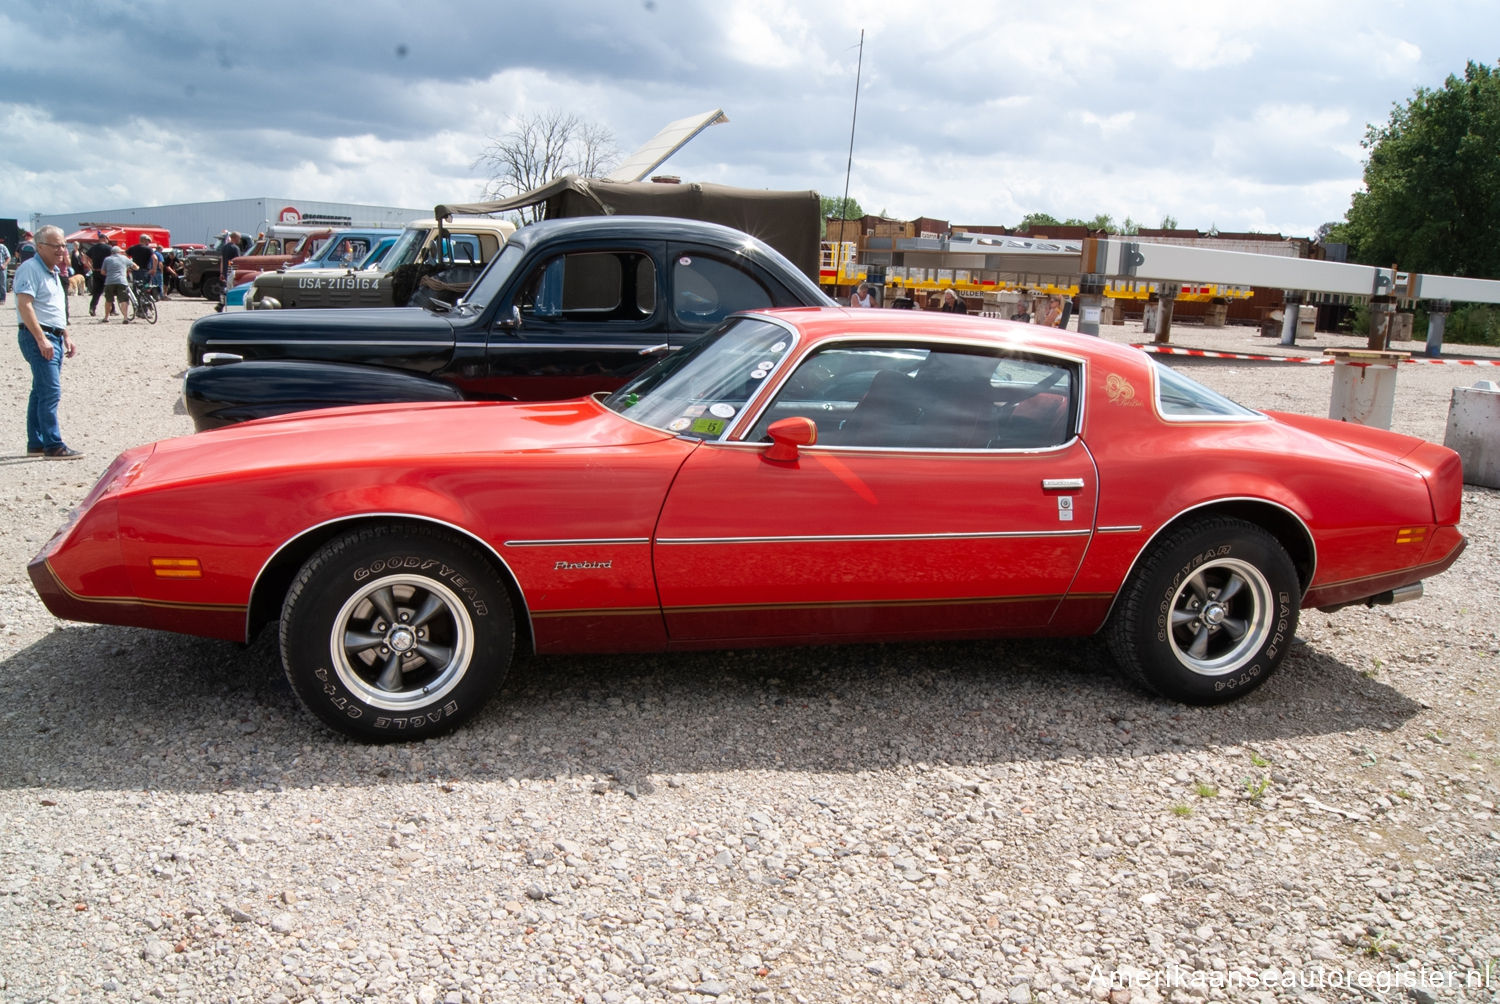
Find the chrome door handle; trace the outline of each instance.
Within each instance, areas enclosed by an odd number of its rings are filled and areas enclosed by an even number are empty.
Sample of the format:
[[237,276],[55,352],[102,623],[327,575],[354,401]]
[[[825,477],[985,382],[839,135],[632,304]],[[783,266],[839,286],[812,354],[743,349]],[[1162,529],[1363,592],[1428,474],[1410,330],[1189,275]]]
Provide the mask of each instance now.
[[1086,486],[1083,478],[1043,478],[1042,483],[1043,491],[1072,490],[1082,489]]

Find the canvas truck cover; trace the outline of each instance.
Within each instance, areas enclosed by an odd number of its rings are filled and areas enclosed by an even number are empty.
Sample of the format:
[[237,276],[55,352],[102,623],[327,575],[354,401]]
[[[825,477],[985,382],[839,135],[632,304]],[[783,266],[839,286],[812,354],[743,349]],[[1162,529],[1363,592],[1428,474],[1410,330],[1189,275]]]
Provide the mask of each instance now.
[[612,182],[566,175],[546,185],[504,200],[477,203],[437,205],[434,215],[440,220],[455,214],[492,214],[544,203],[546,219],[599,215],[636,215],[686,218],[728,226],[759,238],[783,254],[815,282],[819,271],[821,199],[815,191],[780,191],[748,189],[705,183]]

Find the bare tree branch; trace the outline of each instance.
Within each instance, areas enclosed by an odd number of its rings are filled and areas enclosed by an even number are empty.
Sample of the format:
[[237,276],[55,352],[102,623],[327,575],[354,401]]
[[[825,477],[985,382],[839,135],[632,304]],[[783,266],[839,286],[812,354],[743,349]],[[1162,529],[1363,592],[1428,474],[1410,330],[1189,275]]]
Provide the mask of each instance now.
[[[474,166],[484,168],[490,177],[482,193],[486,199],[505,198],[537,188],[564,174],[576,173],[586,177],[596,177],[610,169],[617,155],[612,132],[604,127],[555,108],[537,114],[517,116],[510,131],[499,137],[491,137]],[[522,223],[541,218],[543,209],[538,205],[521,211]]]

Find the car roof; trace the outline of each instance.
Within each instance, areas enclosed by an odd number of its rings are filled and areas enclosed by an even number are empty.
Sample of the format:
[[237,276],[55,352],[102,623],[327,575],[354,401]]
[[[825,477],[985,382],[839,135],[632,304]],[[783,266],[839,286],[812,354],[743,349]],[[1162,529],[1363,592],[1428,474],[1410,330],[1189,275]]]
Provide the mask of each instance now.
[[916,341],[935,338],[997,343],[1009,348],[1081,356],[1113,358],[1124,364],[1139,365],[1145,356],[1138,349],[1109,342],[1101,338],[1038,325],[975,315],[962,315],[932,311],[899,310],[886,308],[797,307],[745,312],[749,314],[770,316],[794,326],[808,342],[847,337],[898,338]]
[[629,237],[641,239],[696,240],[727,246],[743,246],[748,235],[754,248],[769,250],[769,245],[738,230],[718,224],[676,217],[644,216],[616,216],[559,217],[532,223],[519,229],[513,239],[529,242],[544,238],[552,239],[579,236]]

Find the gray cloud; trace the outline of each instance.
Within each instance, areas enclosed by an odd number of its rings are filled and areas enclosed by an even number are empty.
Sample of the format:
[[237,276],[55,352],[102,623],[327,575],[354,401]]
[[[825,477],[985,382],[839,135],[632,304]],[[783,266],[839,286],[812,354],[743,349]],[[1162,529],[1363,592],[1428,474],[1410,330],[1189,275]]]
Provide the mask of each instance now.
[[1468,59],[1494,63],[1467,40],[1495,38],[1500,16],[1489,4],[1460,0],[1416,7],[1270,2],[1235,10],[1156,0],[1125,6],[1066,0],[1033,10],[980,6],[952,20],[838,4],[805,9],[791,0],[534,4],[370,2],[356,5],[259,0],[252,13],[150,0],[56,4],[23,0],[0,11],[8,57],[0,67],[0,216],[268,194],[411,206],[476,195],[485,181],[471,168],[487,137],[504,131],[511,116],[555,106],[608,126],[624,154],[672,118],[723,106],[732,124],[709,129],[663,168],[686,178],[762,187],[843,191],[859,29],[867,29],[851,192],[866,209],[968,222],[1014,223],[1026,211],[1158,221],[1167,212],[1184,225],[1304,233],[1342,214],[1359,182],[1358,140],[1419,86],[1436,87]]

